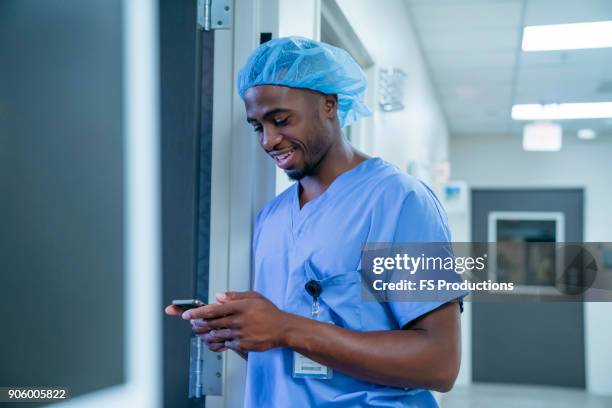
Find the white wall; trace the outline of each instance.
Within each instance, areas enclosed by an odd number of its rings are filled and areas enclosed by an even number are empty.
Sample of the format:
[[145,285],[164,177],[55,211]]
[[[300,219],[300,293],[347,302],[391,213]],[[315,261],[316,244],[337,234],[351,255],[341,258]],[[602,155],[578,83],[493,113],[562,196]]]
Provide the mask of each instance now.
[[[612,242],[612,212],[609,207],[612,202],[612,140],[603,137],[587,142],[578,140],[573,134],[564,136],[562,151],[556,153],[523,151],[520,137],[459,137],[451,139],[450,149],[453,169],[453,178],[467,181],[471,188],[530,187],[555,187],[559,188],[580,187],[585,191],[585,241],[594,242]],[[587,387],[591,392],[612,394],[612,317],[612,303],[587,303],[585,307],[585,332]]]
[[[409,162],[415,160],[419,165],[417,175],[425,181],[433,184],[436,164],[448,158],[448,133],[445,120],[432,87],[413,27],[408,8],[403,0],[386,0],[382,2],[374,2],[367,0],[337,0],[338,4],[358,36],[374,60],[376,75],[379,68],[388,66],[400,68],[407,74],[405,101],[405,109],[399,112],[383,113],[375,106],[369,106],[375,112],[373,120],[372,150],[367,153],[379,156],[405,170]],[[377,84],[368,84],[374,88]]]
[[298,1],[292,0],[278,0],[279,4],[279,36],[282,37],[292,35],[300,36],[318,40],[320,36],[320,0],[302,0]]

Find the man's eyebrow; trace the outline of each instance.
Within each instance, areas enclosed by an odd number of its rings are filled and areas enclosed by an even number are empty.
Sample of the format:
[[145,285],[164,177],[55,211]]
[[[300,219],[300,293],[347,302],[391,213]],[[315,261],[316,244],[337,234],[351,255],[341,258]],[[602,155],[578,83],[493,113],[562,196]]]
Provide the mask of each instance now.
[[[279,113],[287,113],[291,111],[289,109],[281,108],[276,108],[267,112],[263,115],[263,119],[265,120],[272,116],[273,116]],[[247,117],[247,122],[251,123],[252,122],[257,122],[257,119],[251,117]]]

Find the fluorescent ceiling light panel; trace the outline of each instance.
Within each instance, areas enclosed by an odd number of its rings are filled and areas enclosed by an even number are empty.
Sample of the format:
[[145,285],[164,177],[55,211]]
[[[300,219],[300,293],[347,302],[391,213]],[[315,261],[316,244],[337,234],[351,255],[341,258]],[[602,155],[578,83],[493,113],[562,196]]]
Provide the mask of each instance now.
[[533,123],[525,126],[523,132],[523,149],[527,151],[560,151],[562,144],[562,127],[558,124],[543,122],[545,123]]
[[587,103],[569,103],[542,105],[540,104],[517,104],[512,107],[512,118],[515,120],[551,120],[576,119],[612,118],[612,102],[591,102]]
[[595,22],[566,24],[530,26],[524,27],[522,47],[523,51],[542,51],[597,48],[603,48],[612,47],[612,21]]

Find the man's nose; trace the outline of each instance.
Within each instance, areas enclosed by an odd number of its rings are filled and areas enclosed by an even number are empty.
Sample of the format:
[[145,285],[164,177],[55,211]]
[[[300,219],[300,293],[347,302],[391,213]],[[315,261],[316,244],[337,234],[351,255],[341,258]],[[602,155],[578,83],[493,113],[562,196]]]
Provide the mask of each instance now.
[[282,139],[282,135],[273,129],[268,128],[264,127],[262,131],[262,135],[260,139],[260,143],[263,149],[267,151],[275,150],[273,148],[280,143]]

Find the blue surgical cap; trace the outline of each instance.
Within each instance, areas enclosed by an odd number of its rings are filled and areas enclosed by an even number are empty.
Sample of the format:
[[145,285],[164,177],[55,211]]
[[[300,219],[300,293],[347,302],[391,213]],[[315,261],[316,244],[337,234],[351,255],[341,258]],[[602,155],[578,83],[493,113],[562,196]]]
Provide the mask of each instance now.
[[324,43],[301,37],[285,37],[269,41],[259,46],[250,56],[238,75],[237,82],[240,97],[244,100],[244,94],[249,88],[260,85],[277,85],[314,90],[324,94],[336,94],[338,98],[338,118],[341,129],[351,124],[362,116],[368,116],[372,114],[363,101],[364,95],[367,85],[364,73],[351,56],[344,50]]

